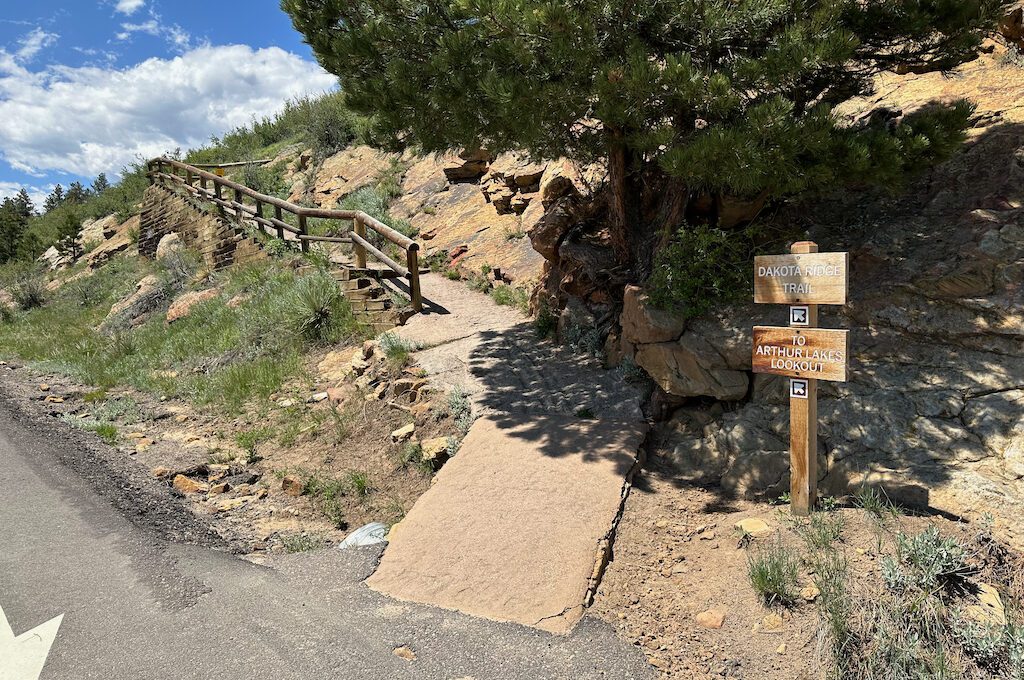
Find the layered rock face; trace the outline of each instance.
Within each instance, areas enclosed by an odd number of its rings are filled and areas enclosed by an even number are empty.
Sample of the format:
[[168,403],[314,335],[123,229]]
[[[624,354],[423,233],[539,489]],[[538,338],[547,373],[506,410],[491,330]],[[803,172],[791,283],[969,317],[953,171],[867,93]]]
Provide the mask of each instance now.
[[[1024,71],[995,55],[964,66],[958,78],[895,76],[882,84],[887,104],[909,110],[931,99],[966,96],[979,104],[966,150],[898,197],[886,199],[852,194],[810,214],[794,209],[791,219],[804,219],[821,250],[851,252],[850,303],[843,307],[822,307],[820,326],[851,329],[850,382],[820,384],[819,470],[822,493],[842,494],[863,483],[880,484],[901,501],[973,518],[990,511],[1007,537],[1024,546],[1024,529],[1015,520],[1024,504],[1024,88],[1019,87]],[[682,407],[672,421],[664,450],[691,477],[717,483],[738,494],[772,496],[788,490],[788,405],[783,378],[750,374],[751,329],[754,324],[786,325],[785,306],[753,305],[686,322],[649,308],[641,289],[627,287],[621,319],[623,352],[648,372],[665,392],[675,397],[711,397],[728,403],[711,410]],[[1002,88],[1013,77],[1016,88]]]

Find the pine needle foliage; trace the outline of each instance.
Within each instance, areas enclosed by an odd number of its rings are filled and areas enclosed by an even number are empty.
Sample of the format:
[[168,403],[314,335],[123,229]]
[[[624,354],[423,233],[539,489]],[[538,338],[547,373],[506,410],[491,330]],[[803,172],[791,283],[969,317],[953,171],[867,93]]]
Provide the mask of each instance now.
[[951,152],[961,141],[972,107],[966,102],[929,106],[905,115],[898,125],[878,115],[856,123],[836,113],[838,104],[871,92],[873,77],[883,71],[914,72],[946,71],[976,56],[982,40],[1001,14],[1005,0],[681,0],[677,2],[606,0],[600,2],[532,0],[282,0],[282,5],[326,69],[339,75],[348,106],[371,117],[372,138],[398,146],[414,144],[429,152],[482,146],[494,153],[520,149],[535,157],[609,162],[612,242],[621,258],[632,258],[647,226],[669,235],[681,225],[679,205],[691,205],[697,196],[773,199],[855,183],[898,186],[910,172]]

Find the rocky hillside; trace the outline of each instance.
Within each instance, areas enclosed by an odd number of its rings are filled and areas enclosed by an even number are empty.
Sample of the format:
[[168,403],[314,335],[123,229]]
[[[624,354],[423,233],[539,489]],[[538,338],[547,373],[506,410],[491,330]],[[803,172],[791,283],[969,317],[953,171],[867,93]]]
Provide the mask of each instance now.
[[[852,119],[884,106],[894,119],[932,100],[966,97],[978,104],[969,139],[962,152],[898,195],[852,194],[792,210],[781,217],[801,224],[824,251],[843,250],[851,252],[850,303],[842,308],[823,308],[822,326],[851,329],[851,381],[821,384],[819,465],[824,493],[840,494],[863,483],[881,484],[898,500],[970,518],[994,512],[997,527],[1020,546],[1024,533],[1016,518],[1024,498],[1024,86],[1024,63],[1017,52],[992,44],[992,52],[948,75],[892,75],[880,81],[877,96],[846,111]],[[629,289],[621,318],[621,351],[652,375],[669,403],[680,406],[665,431],[663,445],[690,478],[717,483],[738,494],[774,496],[788,490],[788,420],[782,378],[750,374],[751,327],[755,324],[783,324],[784,309],[767,306],[735,308],[688,324],[650,309],[640,289]],[[710,409],[694,406],[696,397],[722,401]]]

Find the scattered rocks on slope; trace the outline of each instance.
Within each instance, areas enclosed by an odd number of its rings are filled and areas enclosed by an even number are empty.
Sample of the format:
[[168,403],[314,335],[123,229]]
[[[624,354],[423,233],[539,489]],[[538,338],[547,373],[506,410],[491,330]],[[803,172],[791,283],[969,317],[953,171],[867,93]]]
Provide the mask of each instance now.
[[219,292],[216,288],[205,289],[205,290],[185,292],[172,302],[166,314],[166,322],[169,324],[189,316],[193,309],[200,304],[217,297]]

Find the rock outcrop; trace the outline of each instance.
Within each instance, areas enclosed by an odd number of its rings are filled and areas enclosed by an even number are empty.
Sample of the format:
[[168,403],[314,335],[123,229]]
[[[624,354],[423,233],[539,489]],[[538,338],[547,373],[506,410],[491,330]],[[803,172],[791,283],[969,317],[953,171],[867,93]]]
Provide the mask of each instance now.
[[[850,382],[819,384],[819,470],[822,493],[841,494],[864,483],[881,485],[899,501],[972,518],[993,512],[997,527],[1015,544],[1024,546],[1024,531],[1017,521],[1024,496],[1024,89],[999,86],[1021,78],[1021,70],[993,55],[963,67],[959,78],[946,80],[939,76],[887,76],[888,103],[907,111],[934,97],[967,96],[980,104],[966,149],[900,197],[886,198],[864,194],[835,198],[833,203],[794,210],[782,219],[805,219],[823,251],[844,250],[851,252],[850,303],[842,308],[822,307],[821,326],[851,329]],[[650,308],[641,290],[628,288],[621,317],[621,352],[649,372],[669,397],[713,397],[733,404],[714,413],[684,406],[667,427],[664,451],[688,475],[743,495],[776,495],[788,489],[788,409],[783,378],[750,374],[751,327],[755,324],[785,325],[783,306],[744,306],[685,323]]]

